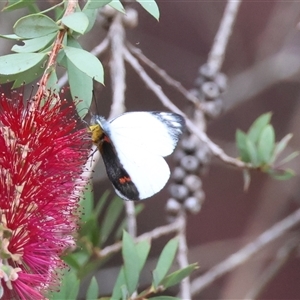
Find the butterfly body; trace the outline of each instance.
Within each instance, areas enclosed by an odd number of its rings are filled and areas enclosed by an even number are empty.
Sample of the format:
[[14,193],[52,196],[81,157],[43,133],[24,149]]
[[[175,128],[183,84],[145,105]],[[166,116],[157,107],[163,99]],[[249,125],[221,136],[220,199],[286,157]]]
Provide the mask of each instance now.
[[170,171],[168,165],[163,157],[170,155],[176,146],[179,138],[182,133],[185,121],[182,116],[173,113],[155,112],[130,112],[122,115],[111,121],[107,121],[103,117],[97,116],[92,117],[90,129],[92,133],[92,141],[96,145],[102,156],[108,176],[119,196],[126,200],[141,200],[149,197],[160,191],[164,187],[170,176]]

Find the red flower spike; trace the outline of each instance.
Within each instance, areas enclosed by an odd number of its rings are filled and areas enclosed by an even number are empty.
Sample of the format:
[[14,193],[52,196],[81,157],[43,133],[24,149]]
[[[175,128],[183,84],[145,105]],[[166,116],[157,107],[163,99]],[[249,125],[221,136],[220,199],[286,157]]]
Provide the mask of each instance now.
[[86,129],[78,130],[74,107],[63,100],[59,100],[56,94],[47,95],[42,99],[31,100],[27,104],[23,104],[23,95],[18,95],[17,99],[10,100],[3,93],[0,97],[0,281],[0,299],[2,294],[4,299],[45,299],[47,293],[52,290],[57,290],[60,282],[56,270],[65,267],[59,256],[69,247],[74,244],[73,235],[77,229],[77,210],[80,193],[88,179],[82,176],[84,164],[89,156],[89,142],[90,138]]

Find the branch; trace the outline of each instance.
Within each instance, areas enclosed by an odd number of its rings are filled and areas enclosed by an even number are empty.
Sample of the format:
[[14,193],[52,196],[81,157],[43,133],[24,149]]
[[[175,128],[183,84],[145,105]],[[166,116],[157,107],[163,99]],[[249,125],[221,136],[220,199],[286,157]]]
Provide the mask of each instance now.
[[[182,211],[180,216],[182,224],[178,232],[179,244],[177,256],[177,261],[180,269],[182,269],[188,266],[189,265],[188,258],[188,248],[186,238],[186,216],[184,212],[185,211]],[[191,297],[190,278],[186,277],[181,281],[180,286],[180,298],[183,299],[191,299]]]
[[225,53],[229,38],[231,34],[240,4],[241,4],[241,0],[228,0],[219,28],[214,40],[214,43],[208,57],[207,65],[212,75],[216,75],[217,72],[219,72],[223,63]]
[[[135,239],[135,243],[140,242],[146,240],[150,241],[153,239],[155,239],[168,234],[179,231],[182,226],[184,226],[183,221],[182,219],[176,219],[173,223],[159,227],[156,228],[149,232],[143,234],[136,238]],[[100,257],[104,257],[111,254],[119,251],[122,247],[122,242],[118,242],[114,244],[106,247],[98,252],[97,255]]]
[[127,43],[128,48],[131,52],[133,54],[150,68],[158,75],[169,85],[171,86],[178,91],[189,101],[198,106],[201,108],[201,103],[199,103],[199,99],[192,93],[188,90],[178,81],[169,76],[168,73],[153,62],[142,53],[141,49],[138,48],[129,43]]
[[125,33],[122,22],[122,16],[119,12],[115,17],[111,25],[109,30],[108,37],[110,39],[111,45],[110,73],[112,85],[112,102],[109,119],[112,119],[124,113],[125,109],[125,92],[126,88],[125,79],[125,70],[123,53]]
[[269,282],[277,275],[280,270],[288,261],[291,255],[294,251],[299,245],[299,238],[294,237],[282,246],[278,251],[275,259],[257,279],[257,284],[255,284],[247,294],[244,299],[251,300],[257,299],[260,295]]
[[229,156],[217,145],[212,142],[208,137],[205,132],[202,131],[197,128],[178,107],[174,105],[170,99],[165,95],[161,88],[146,72],[135,57],[129,52],[127,48],[124,48],[124,56],[126,60],[133,68],[144,82],[149,89],[159,98],[163,105],[172,111],[176,113],[180,114],[185,117],[187,126],[189,130],[197,136],[202,142],[206,143],[211,152],[217,157],[223,161],[234,166],[241,168],[250,168],[251,165]]
[[274,225],[269,229],[264,232],[253,241],[235,253],[231,255],[226,259],[222,262],[212,268],[203,275],[194,280],[191,284],[192,296],[198,293],[204,289],[210,284],[214,281],[243,263],[249,259],[258,252],[264,247],[285,233],[300,222],[300,208],[287,217]]

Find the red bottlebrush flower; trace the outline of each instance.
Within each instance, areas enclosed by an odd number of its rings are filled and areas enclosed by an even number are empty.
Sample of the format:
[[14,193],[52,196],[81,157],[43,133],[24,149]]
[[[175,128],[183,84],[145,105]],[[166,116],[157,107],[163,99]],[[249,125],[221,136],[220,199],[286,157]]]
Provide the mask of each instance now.
[[59,257],[65,249],[74,243],[73,234],[77,229],[77,210],[80,193],[87,179],[82,176],[84,164],[89,154],[88,138],[88,131],[84,129],[78,130],[73,106],[62,100],[58,100],[55,94],[48,95],[41,99],[30,100],[27,104],[23,104],[22,94],[13,100],[6,98],[3,93],[0,97],[0,281],[0,298],[7,299],[44,299],[49,291],[57,289],[59,282],[58,269],[64,268],[64,264]]

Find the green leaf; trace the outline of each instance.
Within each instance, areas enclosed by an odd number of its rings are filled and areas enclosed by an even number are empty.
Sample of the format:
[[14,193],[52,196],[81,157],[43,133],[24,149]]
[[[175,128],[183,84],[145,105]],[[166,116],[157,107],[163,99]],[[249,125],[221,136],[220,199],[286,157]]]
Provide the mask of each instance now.
[[285,169],[287,170],[269,170],[269,172],[268,172],[274,179],[279,180],[288,180],[295,176],[295,172],[294,171],[290,169]]
[[58,93],[60,91],[59,87],[57,83],[58,83],[58,80],[56,72],[54,68],[50,71],[50,73],[49,78],[46,85],[47,89],[49,89],[54,92]]
[[61,20],[63,24],[64,24],[69,28],[81,34],[85,33],[85,32],[89,25],[89,21],[85,13],[81,12],[75,12],[75,13],[65,16]]
[[90,300],[94,300],[98,298],[99,291],[99,287],[97,281],[95,277],[93,277],[87,291],[87,294],[85,299]]
[[130,296],[133,292],[134,292],[137,286],[138,281],[139,277],[139,263],[137,263],[138,254],[132,237],[125,231],[123,231],[122,253],[123,258],[124,262],[124,271],[126,282],[127,288]]
[[114,300],[122,299],[122,288],[126,287],[126,282],[124,270],[124,268],[123,266],[120,270],[120,271],[114,286],[112,295],[113,296],[109,299]]
[[292,160],[299,155],[299,151],[296,151],[292,153],[283,159],[279,162],[279,165],[282,165],[287,163]]
[[94,215],[97,219],[100,214],[104,205],[106,202],[110,193],[109,191],[105,191],[99,200],[94,210]]
[[2,11],[12,11],[18,9],[24,8],[32,5],[35,1],[36,0],[18,0],[16,1],[9,1],[10,5],[5,6]]
[[139,2],[142,7],[150,14],[156,19],[159,20],[160,14],[159,9],[155,1],[156,0],[137,0],[135,1]]
[[283,151],[286,147],[289,142],[293,136],[293,134],[289,133],[291,134],[288,134],[284,137],[282,138],[280,142],[277,143],[275,147],[272,159],[272,162],[274,162]]
[[6,35],[0,35],[1,38],[3,38],[11,40],[20,40],[22,39],[22,40],[24,39],[20,37],[14,34],[8,34]]
[[24,42],[24,45],[14,45],[11,50],[15,52],[35,52],[43,49],[50,44],[51,41],[53,41],[56,35],[56,33],[51,33],[51,34],[37,38],[26,40],[22,41]]
[[149,241],[145,240],[136,244],[136,250],[138,254],[139,266],[139,271],[141,272],[147,259],[151,246]]
[[259,137],[257,149],[259,163],[265,163],[270,164],[271,159],[273,155],[275,146],[275,134],[274,129],[272,125],[268,124],[263,129]]
[[123,13],[125,13],[125,9],[121,2],[118,0],[112,0],[108,5],[120,12]]
[[80,270],[83,264],[87,262],[90,257],[90,254],[85,251],[82,248],[81,251],[68,254],[64,256],[63,257],[64,262],[68,264],[71,267],[78,271],[79,270]]
[[153,272],[153,284],[156,289],[166,275],[170,268],[172,264],[177,251],[178,245],[178,239],[176,238],[172,238],[166,245],[162,251],[158,260],[156,267]]
[[113,0],[88,0],[85,6],[84,5],[84,9],[97,9],[102,7],[111,2]]
[[111,203],[106,211],[104,219],[101,226],[101,245],[106,242],[107,239],[111,233],[115,226],[118,219],[119,218],[124,206],[123,201],[122,201],[117,197],[115,197]]
[[249,139],[255,144],[257,143],[260,135],[265,126],[269,124],[272,116],[272,113],[270,112],[263,114],[254,121],[254,122],[249,129],[247,134]]
[[70,300],[74,299],[75,300],[77,297],[79,289],[79,281],[76,276],[74,272],[67,272],[63,277],[62,283],[60,289],[60,291],[56,293],[54,291],[51,295],[51,300],[57,300],[66,299]]
[[15,81],[12,87],[14,89],[19,87],[24,84],[27,84],[33,81],[39,77],[41,76],[45,69],[47,58],[48,60],[48,56],[46,55],[45,55],[42,61],[41,61],[36,65],[29,69],[16,75]]
[[67,46],[64,50],[66,55],[68,58],[75,66],[77,68],[88,76],[97,81],[101,83],[103,83],[104,77],[104,72],[103,67],[100,61],[93,55],[85,50]]
[[189,276],[194,270],[198,268],[197,262],[182,269],[176,271],[172,273],[165,277],[161,283],[165,288],[168,288],[175,285],[179,283],[185,278]]
[[248,138],[246,140],[246,145],[248,154],[250,158],[250,162],[252,163],[254,167],[258,167],[260,164],[259,162],[257,150],[253,142],[253,141]]
[[19,53],[17,54],[11,54],[0,57],[0,74],[3,75],[8,75],[17,74],[28,70],[37,65],[42,61],[43,61],[47,54],[43,53]]
[[92,78],[88,76],[80,70],[67,58],[67,71],[71,94],[73,99],[77,102],[76,109],[78,114],[81,119],[87,114],[92,101],[93,82]]
[[56,32],[59,30],[59,26],[50,18],[42,14],[33,14],[21,18],[15,23],[14,28],[14,33],[19,36],[25,38],[36,38],[47,35],[51,33]]
[[86,189],[85,190],[83,195],[80,200],[80,211],[82,212],[81,215],[81,222],[85,222],[89,219],[93,212],[94,206],[94,201],[92,189],[92,185],[90,184],[88,184]]
[[250,162],[250,157],[248,153],[247,146],[247,135],[242,131],[238,129],[237,128],[236,135],[236,144],[239,151],[239,154],[242,161],[246,162]]
[[95,22],[97,18],[98,12],[96,9],[88,9],[84,8],[82,11],[82,13],[84,13],[88,19],[89,23],[88,27],[86,28],[85,33],[89,32],[92,28],[93,27]]

